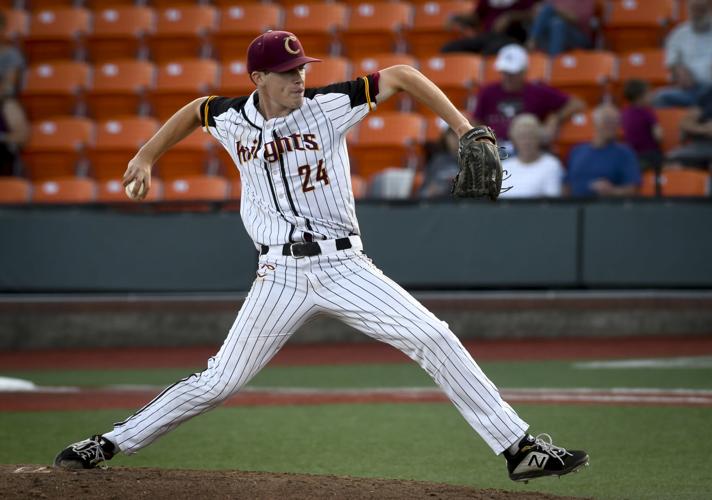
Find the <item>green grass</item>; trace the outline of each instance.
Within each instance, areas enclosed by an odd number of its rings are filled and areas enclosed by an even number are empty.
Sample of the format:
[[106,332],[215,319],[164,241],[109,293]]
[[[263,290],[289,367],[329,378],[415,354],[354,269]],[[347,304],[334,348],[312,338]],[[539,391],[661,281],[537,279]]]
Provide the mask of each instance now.
[[[531,423],[533,432],[550,431],[559,443],[584,447],[591,454],[591,466],[582,472],[560,480],[548,479],[520,485],[507,480],[502,459],[493,455],[451,406],[445,404],[341,405],[223,408],[194,419],[136,455],[117,457],[111,465],[297,472],[427,480],[518,491],[535,491],[609,499],[705,499],[709,492],[710,450],[712,438],[709,428],[712,409],[670,408],[624,408],[604,406],[518,406],[521,415]],[[0,463],[49,463],[55,453],[70,441],[107,428],[109,424],[126,416],[122,411],[77,412],[0,412]]]
[[[712,388],[712,369],[614,369],[596,370],[575,368],[571,362],[559,361],[544,362],[489,362],[480,364],[486,373],[499,387],[550,387],[554,388],[577,387],[605,388],[610,387],[706,388]],[[429,377],[414,363],[398,364],[348,365],[344,366],[266,367],[249,385],[256,387],[308,387],[323,388],[346,387],[352,388],[385,387],[425,387],[434,385]],[[40,385],[99,386],[114,384],[141,384],[162,385],[169,384],[201,368],[193,367],[182,369],[127,370],[22,371],[4,372],[0,375],[29,379]]]

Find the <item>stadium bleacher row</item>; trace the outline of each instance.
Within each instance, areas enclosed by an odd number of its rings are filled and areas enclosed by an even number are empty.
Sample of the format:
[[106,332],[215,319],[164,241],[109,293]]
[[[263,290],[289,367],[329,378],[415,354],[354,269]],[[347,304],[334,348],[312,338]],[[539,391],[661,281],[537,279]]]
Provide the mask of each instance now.
[[[459,35],[447,26],[450,15],[472,10],[472,2],[465,0],[414,2],[316,2],[240,3],[232,1],[17,0],[0,2],[7,19],[6,34],[23,52],[30,63],[20,86],[20,99],[32,123],[32,138],[23,151],[21,176],[33,183],[74,176],[104,183],[119,179],[132,155],[166,118],[186,102],[206,94],[244,95],[254,88],[246,72],[244,53],[252,38],[268,28],[285,29],[298,33],[308,53],[323,57],[324,62],[307,66],[307,86],[320,86],[400,63],[414,65],[442,88],[460,109],[471,114],[479,86],[497,79],[493,58],[470,54],[437,54],[443,44]],[[529,76],[581,97],[591,108],[605,98],[619,99],[623,82],[630,78],[642,78],[656,88],[669,82],[660,43],[671,26],[685,18],[684,3],[678,0],[601,0],[598,50],[571,52],[552,58],[540,53],[532,53]],[[350,150],[356,186],[368,181],[376,173],[390,166],[418,167],[423,165],[423,144],[438,138],[442,124],[428,111],[405,98],[389,100],[350,134]],[[155,174],[168,182],[187,177],[214,176],[236,179],[238,175],[226,153],[207,134],[197,131],[161,159]],[[591,138],[592,128],[590,111],[574,116],[562,129],[555,150],[563,159],[573,145]],[[663,128],[665,152],[681,142],[677,125],[684,109],[664,109],[657,113]]]

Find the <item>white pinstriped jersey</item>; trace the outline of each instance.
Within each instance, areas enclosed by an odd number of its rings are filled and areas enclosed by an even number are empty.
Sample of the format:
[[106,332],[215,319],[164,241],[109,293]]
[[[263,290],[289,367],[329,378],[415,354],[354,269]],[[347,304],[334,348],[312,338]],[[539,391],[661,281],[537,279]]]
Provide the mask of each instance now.
[[351,183],[350,167],[345,138],[346,132],[363,118],[374,107],[378,86],[378,73],[351,81],[333,84],[322,88],[306,89],[302,106],[286,116],[265,120],[257,108],[258,96],[256,91],[249,96],[236,98],[212,97],[201,107],[201,119],[206,128],[227,150],[240,172],[242,185],[241,216],[248,233],[256,245],[275,245],[293,242],[340,238],[359,234]]

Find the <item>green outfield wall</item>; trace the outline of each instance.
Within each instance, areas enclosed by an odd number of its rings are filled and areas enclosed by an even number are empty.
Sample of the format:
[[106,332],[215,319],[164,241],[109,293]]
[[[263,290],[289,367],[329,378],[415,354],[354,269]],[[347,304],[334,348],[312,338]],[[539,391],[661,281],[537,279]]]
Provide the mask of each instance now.
[[[357,208],[366,253],[390,276],[409,289],[554,288],[712,288],[712,203],[705,200],[626,201],[618,200],[586,203],[533,201],[488,203],[479,202],[385,203],[360,203]],[[257,252],[242,226],[239,213],[221,211],[219,206],[207,213],[164,212],[149,209],[138,213],[104,207],[42,208],[33,207],[0,209],[0,292],[152,292],[247,291],[253,278]]]

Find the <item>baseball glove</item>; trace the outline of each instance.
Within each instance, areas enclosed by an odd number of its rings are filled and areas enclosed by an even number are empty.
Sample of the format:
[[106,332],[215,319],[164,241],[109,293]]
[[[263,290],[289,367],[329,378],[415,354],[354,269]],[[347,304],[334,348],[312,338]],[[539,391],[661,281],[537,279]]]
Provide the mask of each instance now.
[[478,126],[471,129],[460,138],[459,143],[458,155],[459,171],[454,180],[451,193],[457,198],[478,198],[487,197],[493,201],[497,200],[500,193],[510,188],[502,189],[502,182],[504,173],[501,162],[499,150],[494,132],[488,126]]

